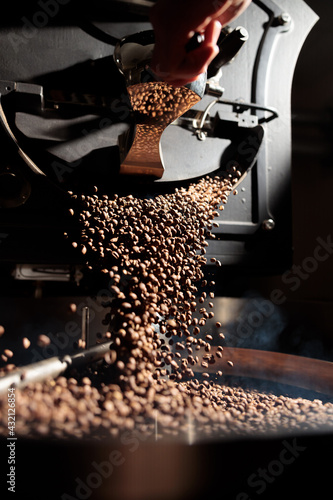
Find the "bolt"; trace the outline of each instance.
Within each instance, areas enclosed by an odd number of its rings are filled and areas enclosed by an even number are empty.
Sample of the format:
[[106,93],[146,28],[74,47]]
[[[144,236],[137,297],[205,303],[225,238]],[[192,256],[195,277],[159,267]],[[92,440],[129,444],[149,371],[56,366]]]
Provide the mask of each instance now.
[[284,12],[280,14],[277,19],[280,25],[281,25],[285,26],[290,24],[291,22],[291,17],[289,13],[285,12]]
[[198,131],[197,132],[197,136],[199,140],[204,141],[205,141],[207,137],[207,133],[201,130],[200,130]]
[[274,229],[275,227],[275,221],[273,219],[269,218],[270,219],[265,219],[262,223],[262,228],[266,231],[270,231]]

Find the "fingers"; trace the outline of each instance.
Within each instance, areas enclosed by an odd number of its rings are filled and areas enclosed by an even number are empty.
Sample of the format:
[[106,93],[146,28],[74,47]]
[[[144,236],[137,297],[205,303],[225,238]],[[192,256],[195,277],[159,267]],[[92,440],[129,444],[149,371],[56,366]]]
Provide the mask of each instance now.
[[231,0],[227,1],[216,2],[222,4],[221,8],[216,12],[216,18],[218,19],[222,26],[224,26],[228,24],[238,17],[248,6],[251,2],[251,0]]
[[[151,10],[151,20],[155,33],[155,47],[152,60],[152,70],[163,80],[176,86],[180,86],[195,80],[200,74],[206,71],[209,64],[218,52],[217,42],[222,25],[226,25],[246,9],[251,0],[159,0]],[[195,32],[205,33],[205,41],[196,49],[191,52],[187,53],[185,47]]]
[[207,70],[208,65],[214,58],[218,52],[218,47],[211,45],[203,45],[191,52],[185,53],[183,58],[180,62],[177,67],[173,67],[171,71],[166,71],[167,68],[163,68],[158,65],[152,68],[158,77],[169,83],[175,84],[176,81],[181,81],[181,84],[188,83],[196,79],[199,75]]
[[217,42],[222,28],[221,23],[217,20],[211,20],[207,26],[204,33],[205,37],[205,43],[208,47],[209,46],[217,47]]
[[[165,63],[163,67],[159,55],[159,51],[155,51],[152,63],[152,67],[157,76],[167,82],[175,86],[180,86],[195,80],[200,74],[206,71],[209,64],[218,53],[217,41],[222,27],[218,21],[211,21],[204,32],[205,38],[198,48],[188,53],[182,47],[182,57],[177,59],[177,64],[173,66]],[[154,61],[158,61],[158,62],[154,67]],[[180,51],[178,47],[178,56]]]
[[164,77],[164,81],[171,84],[175,86],[180,86],[190,82],[196,80],[199,75],[205,72],[210,61],[214,58],[218,51],[213,47],[201,47],[186,55],[184,59],[175,72],[169,74]]

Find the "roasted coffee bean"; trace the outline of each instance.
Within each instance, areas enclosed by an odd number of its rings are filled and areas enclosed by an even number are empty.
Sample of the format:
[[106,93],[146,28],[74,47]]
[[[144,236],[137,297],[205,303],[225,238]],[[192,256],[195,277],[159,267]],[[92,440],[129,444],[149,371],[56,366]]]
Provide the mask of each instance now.
[[76,313],[77,309],[77,307],[75,303],[70,303],[72,304],[69,304],[68,308],[70,313]]
[[[307,430],[322,424],[333,427],[333,404],[299,398],[295,399],[215,383],[222,375],[223,347],[219,345],[212,355],[211,345],[225,338],[224,333],[201,332],[214,313],[202,307],[206,300],[214,299],[214,292],[203,288],[215,286],[215,282],[207,279],[205,273],[207,238],[214,238],[212,231],[218,207],[222,211],[238,179],[236,166],[228,179],[206,177],[185,187],[147,199],[130,195],[99,195],[96,187],[89,193],[70,193],[81,208],[69,211],[81,230],[80,238],[69,233],[65,236],[81,256],[82,249],[86,260],[86,271],[98,273],[108,280],[107,289],[111,296],[105,303],[105,318],[103,322],[108,331],[103,336],[112,340],[112,347],[100,363],[52,380],[30,384],[22,390],[16,389],[16,435],[75,439],[119,437],[126,430],[134,428],[146,435],[154,436],[157,421],[159,432],[172,436],[188,432],[189,416],[199,435],[219,435],[273,432],[281,428],[302,429],[306,417]],[[160,112],[171,114],[188,96],[187,92],[174,89],[158,82],[147,91],[135,94],[135,112],[150,119],[161,120]],[[0,397],[0,415],[5,415],[8,402],[7,395]],[[8,423],[0,417],[0,433],[8,436]],[[37,344],[44,346],[50,343],[50,337],[40,335]],[[4,350],[1,357],[6,363],[9,358]],[[77,312],[74,305],[69,305],[71,313]],[[212,263],[220,265],[220,261],[212,257]],[[215,327],[220,328],[222,323],[216,320]],[[12,369],[12,364],[2,371]],[[226,364],[232,367],[232,359]],[[207,304],[212,309],[213,302]]]
[[50,338],[46,335],[42,334],[38,336],[38,340],[37,342],[39,346],[43,347],[49,345],[51,342]]
[[26,337],[25,336],[22,340],[22,344],[24,348],[24,349],[28,349],[31,344],[30,340]]

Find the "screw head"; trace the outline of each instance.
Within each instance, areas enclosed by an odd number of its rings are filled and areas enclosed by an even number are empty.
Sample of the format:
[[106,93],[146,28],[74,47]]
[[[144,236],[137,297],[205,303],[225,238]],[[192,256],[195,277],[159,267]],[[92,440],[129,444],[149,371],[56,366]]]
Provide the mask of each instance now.
[[285,26],[290,24],[291,22],[291,17],[289,13],[287,12],[283,12],[278,16],[278,20],[279,24]]
[[275,221],[273,219],[269,218],[270,219],[265,219],[262,223],[262,228],[266,231],[270,231],[274,229],[275,227]]
[[205,141],[207,137],[207,133],[204,131],[201,130],[197,131],[197,138],[201,141]]

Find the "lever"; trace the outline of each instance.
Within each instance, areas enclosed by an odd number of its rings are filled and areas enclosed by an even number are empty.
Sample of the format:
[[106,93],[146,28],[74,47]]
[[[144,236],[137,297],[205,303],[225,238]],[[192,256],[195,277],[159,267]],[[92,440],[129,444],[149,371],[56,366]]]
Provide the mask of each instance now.
[[210,64],[208,68],[207,75],[208,79],[213,77],[217,74],[221,67],[228,63],[232,61],[249,37],[247,30],[242,26],[236,28],[229,33],[226,33],[225,30],[222,30],[218,42],[218,44],[220,51]]

